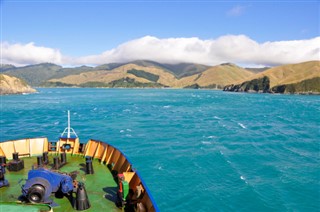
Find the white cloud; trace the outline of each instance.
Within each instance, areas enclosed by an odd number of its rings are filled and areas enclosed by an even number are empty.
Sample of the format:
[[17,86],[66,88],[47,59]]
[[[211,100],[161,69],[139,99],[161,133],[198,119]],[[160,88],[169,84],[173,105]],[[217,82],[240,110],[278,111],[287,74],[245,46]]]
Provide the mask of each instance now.
[[26,65],[45,62],[50,62],[60,64],[62,63],[62,55],[59,50],[54,49],[46,47],[38,46],[37,46],[32,42],[25,44],[15,43],[17,44],[11,44],[7,42],[2,42],[1,45],[1,63],[5,64],[22,65]]
[[217,65],[225,62],[229,62],[251,66],[269,66],[296,63],[312,60],[320,60],[320,37],[304,40],[283,41],[259,43],[244,35],[225,35],[216,39],[204,40],[195,37],[191,38],[175,38],[161,39],[151,36],[147,36],[124,43],[113,49],[109,50],[97,55],[92,55],[76,58],[63,56],[58,50],[42,47],[37,47],[32,43],[24,45],[18,44],[11,45],[7,43],[3,45],[3,62],[17,64],[30,64],[42,62],[51,62],[64,65],[96,65],[114,62],[128,62],[134,60],[151,60],[164,63],[174,63],[187,62],[204,64],[209,65]]
[[32,42],[25,44],[15,43],[17,44],[11,44],[7,42],[2,42],[1,45],[1,64],[26,65],[38,63],[49,62],[60,64],[62,63],[62,55],[59,50],[41,46],[37,46]]
[[210,65],[214,65],[226,62],[230,62],[238,64],[259,65],[278,65],[292,63],[296,63],[311,60],[320,60],[319,55],[320,37],[307,40],[281,41],[277,42],[267,42],[260,44],[244,35],[226,35],[213,40],[202,40],[198,38],[177,38],[159,39],[155,37],[148,36],[133,40],[123,44],[112,50],[106,51],[99,55],[93,55],[75,59],[73,63],[82,64],[100,64],[114,62],[126,62],[134,60],[153,60],[158,62],[169,63],[190,62]]

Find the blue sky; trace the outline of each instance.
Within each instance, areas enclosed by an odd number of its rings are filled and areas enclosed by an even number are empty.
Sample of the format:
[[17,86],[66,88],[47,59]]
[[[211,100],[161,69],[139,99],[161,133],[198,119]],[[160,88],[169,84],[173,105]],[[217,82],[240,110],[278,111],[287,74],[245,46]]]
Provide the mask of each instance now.
[[[19,62],[19,56],[15,62],[12,54],[20,48],[28,49],[44,47],[59,53],[61,58],[51,61],[68,65],[84,63],[95,64],[125,60],[137,59],[131,55],[124,57],[124,55],[115,57],[113,52],[111,57],[111,49],[124,51],[119,46],[150,36],[161,46],[167,45],[167,39],[190,38],[198,38],[199,42],[206,41],[215,41],[221,37],[232,35],[236,36],[243,35],[262,46],[268,42],[306,40],[318,38],[320,33],[320,1],[187,1],[77,1],[21,1],[3,0],[1,4],[1,20],[2,28],[1,32],[2,54],[3,62],[10,62],[14,64],[31,63],[38,61],[34,58],[28,62],[27,58]],[[105,52],[110,52],[104,54],[103,61],[88,59],[88,56],[100,56]],[[250,61],[231,61],[250,64]],[[19,47],[12,49],[14,45],[21,45]],[[318,39],[311,45],[318,44]],[[259,61],[252,64],[258,65]],[[233,42],[241,42],[240,39]],[[316,49],[310,49],[311,53]],[[25,47],[30,43],[29,48]],[[310,42],[306,45],[311,46]]]

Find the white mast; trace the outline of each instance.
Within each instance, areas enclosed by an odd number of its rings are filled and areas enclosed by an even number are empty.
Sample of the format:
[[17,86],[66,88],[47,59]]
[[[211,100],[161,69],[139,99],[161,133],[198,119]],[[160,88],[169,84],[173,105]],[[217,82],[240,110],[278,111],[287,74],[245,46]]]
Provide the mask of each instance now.
[[68,109],[68,131],[67,138],[70,138],[70,112]]
[[[71,134],[72,134],[75,136],[72,138],[76,137],[76,138],[78,137],[76,133],[73,128],[70,127],[70,112],[68,109],[68,125],[66,129],[65,127],[65,129],[61,135],[62,138],[71,138]],[[65,137],[65,133],[67,136]]]

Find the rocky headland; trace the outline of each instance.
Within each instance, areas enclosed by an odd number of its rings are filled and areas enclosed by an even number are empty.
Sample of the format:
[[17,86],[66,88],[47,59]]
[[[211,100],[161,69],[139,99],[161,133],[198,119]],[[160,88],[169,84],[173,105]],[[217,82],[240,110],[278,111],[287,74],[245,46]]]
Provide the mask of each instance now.
[[33,93],[37,91],[31,87],[23,80],[16,77],[10,76],[4,74],[0,74],[0,95],[15,94]]

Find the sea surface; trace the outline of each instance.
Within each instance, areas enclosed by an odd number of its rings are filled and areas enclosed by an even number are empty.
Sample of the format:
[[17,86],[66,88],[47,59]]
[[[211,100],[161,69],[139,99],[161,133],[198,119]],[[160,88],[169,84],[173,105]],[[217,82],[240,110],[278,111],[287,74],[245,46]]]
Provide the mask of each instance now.
[[67,125],[67,110],[71,110],[71,124],[83,143],[90,138],[103,140],[121,149],[139,171],[150,190],[160,210],[165,212],[188,211],[320,211],[320,96],[284,95],[233,93],[209,90],[141,89],[97,89],[67,88],[39,89],[37,94],[1,96],[1,130],[0,141],[19,139],[20,138],[45,136],[54,142]]

